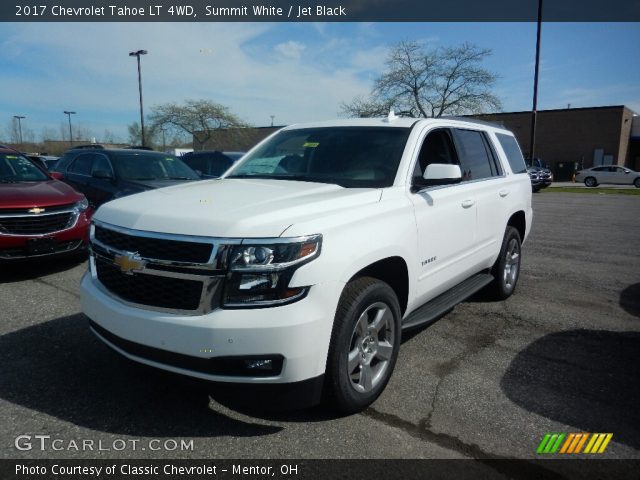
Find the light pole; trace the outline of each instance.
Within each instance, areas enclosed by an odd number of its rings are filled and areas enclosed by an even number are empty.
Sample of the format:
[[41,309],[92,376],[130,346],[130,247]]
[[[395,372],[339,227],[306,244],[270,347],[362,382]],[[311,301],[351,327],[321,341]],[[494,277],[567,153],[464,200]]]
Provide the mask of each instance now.
[[23,146],[23,141],[21,125],[21,120],[27,117],[26,116],[16,115],[15,115],[12,117],[18,120],[19,130],[19,137],[20,147],[22,150]]
[[275,115],[270,115],[271,121],[271,127],[275,126],[274,125],[274,121]]
[[72,134],[71,117],[72,114],[76,114],[76,112],[74,111],[64,111],[63,113],[67,115],[68,117],[69,128],[70,142],[70,146],[74,145],[73,144]]
[[143,99],[142,92],[141,75],[140,56],[149,53],[145,50],[138,50],[138,51],[129,52],[129,56],[133,56],[137,57],[138,78],[139,88],[140,115],[141,133],[141,146],[145,146],[144,120],[143,113]]
[[539,75],[540,50],[541,40],[542,14],[543,4],[543,0],[538,0],[537,34],[536,47],[536,58],[535,63],[534,84],[533,99],[532,114],[529,156],[531,166],[534,166],[535,144],[535,140],[537,116],[538,79]]

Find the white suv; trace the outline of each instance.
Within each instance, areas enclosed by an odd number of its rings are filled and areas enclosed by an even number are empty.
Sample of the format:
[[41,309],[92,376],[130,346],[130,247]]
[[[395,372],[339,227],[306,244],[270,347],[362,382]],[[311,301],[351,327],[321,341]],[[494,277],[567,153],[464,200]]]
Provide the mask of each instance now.
[[291,126],[280,130],[256,146],[222,178],[150,191],[103,204],[92,219],[90,269],[81,281],[82,305],[94,333],[110,347],[132,360],[177,373],[217,382],[280,386],[301,405],[317,404],[322,394],[343,412],[357,412],[373,402],[385,387],[394,368],[403,331],[426,324],[489,283],[499,300],[512,295],[520,271],[521,247],[530,230],[532,216],[530,180],[514,134],[497,126],[463,119],[411,119],[392,116],[382,119],[356,119]]

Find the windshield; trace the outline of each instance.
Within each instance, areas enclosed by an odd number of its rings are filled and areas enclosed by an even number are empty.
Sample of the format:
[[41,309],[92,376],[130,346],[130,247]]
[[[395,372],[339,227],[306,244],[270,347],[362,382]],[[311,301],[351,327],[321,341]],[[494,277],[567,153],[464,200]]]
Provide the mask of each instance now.
[[164,154],[138,151],[136,152],[119,152],[112,155],[111,157],[114,168],[120,177],[126,180],[195,180],[200,178],[196,172],[175,156]]
[[51,180],[45,173],[33,164],[30,160],[23,156],[16,153],[0,153],[0,183],[32,182],[39,181]]
[[233,168],[225,178],[262,178],[316,182],[337,184],[346,187],[361,187],[378,188],[392,186],[410,129],[398,127],[328,127],[326,128],[302,129],[281,131],[256,150],[245,156],[242,161]]

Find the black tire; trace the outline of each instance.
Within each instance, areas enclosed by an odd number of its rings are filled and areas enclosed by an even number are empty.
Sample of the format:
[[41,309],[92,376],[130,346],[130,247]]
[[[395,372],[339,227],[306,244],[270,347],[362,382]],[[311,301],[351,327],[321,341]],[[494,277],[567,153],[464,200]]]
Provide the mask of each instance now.
[[[521,240],[520,235],[517,229],[511,226],[507,226],[498,258],[492,269],[494,280],[491,286],[492,296],[499,300],[503,300],[512,295],[515,290],[519,276],[521,259]],[[517,253],[517,257],[512,256]]]
[[[325,400],[332,408],[347,414],[359,412],[374,402],[385,388],[392,373],[397,359],[401,338],[401,312],[396,294],[388,284],[378,279],[367,277],[360,277],[348,283],[343,290],[336,313],[330,344],[325,377]],[[364,335],[360,335],[360,329],[366,325]],[[374,321],[377,317],[381,320],[379,325]]]
[[598,185],[597,180],[593,177],[586,177],[584,181],[585,186],[590,187],[595,187]]
[[640,188],[640,177],[639,177],[634,180],[634,185],[636,188]]
[[540,187],[532,187],[532,193],[538,193],[540,191]]

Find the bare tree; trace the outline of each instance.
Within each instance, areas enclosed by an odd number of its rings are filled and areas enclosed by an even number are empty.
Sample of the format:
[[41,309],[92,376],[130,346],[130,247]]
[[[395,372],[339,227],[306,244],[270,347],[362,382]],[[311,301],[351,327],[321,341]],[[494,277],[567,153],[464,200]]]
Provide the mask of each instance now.
[[217,129],[245,127],[246,125],[235,115],[231,113],[227,107],[207,100],[186,100],[183,105],[173,103],[157,105],[151,108],[152,112],[149,118],[153,128],[157,130],[164,127],[166,132],[176,134],[185,132],[193,136],[193,142],[202,148],[213,135],[213,131]]
[[399,114],[414,117],[439,117],[445,115],[458,115],[500,110],[501,102],[492,92],[497,76],[493,73],[482,67],[482,63],[492,52],[488,49],[482,49],[470,43],[464,43],[457,47],[429,48],[423,43],[412,41],[403,41],[391,47],[386,63],[386,69],[375,82],[369,98],[356,97],[349,103],[342,103],[341,108],[343,115],[360,117],[384,115],[392,108]]

